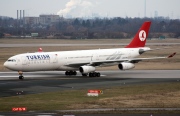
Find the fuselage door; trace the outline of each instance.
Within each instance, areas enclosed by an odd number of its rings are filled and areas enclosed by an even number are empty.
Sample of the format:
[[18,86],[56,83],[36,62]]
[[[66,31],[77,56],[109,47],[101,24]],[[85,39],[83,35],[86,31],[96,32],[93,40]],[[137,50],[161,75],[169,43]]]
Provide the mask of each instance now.
[[92,61],[98,61],[99,59],[99,55],[97,54],[93,54],[91,60]]
[[52,60],[53,63],[58,63],[58,54],[53,54],[52,57],[53,57]]
[[54,69],[52,70],[56,70],[58,67],[58,54],[52,54],[51,57],[51,67]]
[[27,65],[27,58],[24,56],[21,57],[22,63],[22,65]]

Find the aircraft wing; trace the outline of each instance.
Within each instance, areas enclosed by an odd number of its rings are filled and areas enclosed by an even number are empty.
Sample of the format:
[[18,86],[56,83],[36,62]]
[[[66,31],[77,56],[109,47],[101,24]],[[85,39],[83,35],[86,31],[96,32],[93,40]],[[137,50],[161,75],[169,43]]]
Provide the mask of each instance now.
[[106,65],[111,64],[113,65],[118,64],[122,62],[123,62],[138,63],[139,61],[146,60],[161,59],[169,58],[173,57],[176,53],[174,53],[170,55],[165,57],[157,57],[143,58],[137,58],[125,59],[115,60],[111,60],[97,61],[87,62],[71,63],[67,64],[67,66],[74,67],[79,67],[84,65],[91,66],[102,66]]
[[138,63],[140,61],[144,60],[148,60],[161,59],[169,58],[173,57],[176,53],[174,53],[166,57],[157,57],[143,58],[136,58],[130,59],[130,62],[134,63]]

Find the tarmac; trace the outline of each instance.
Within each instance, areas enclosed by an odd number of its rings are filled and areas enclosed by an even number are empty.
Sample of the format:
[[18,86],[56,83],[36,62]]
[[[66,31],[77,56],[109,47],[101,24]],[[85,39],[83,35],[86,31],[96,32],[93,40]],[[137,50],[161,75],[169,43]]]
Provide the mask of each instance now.
[[88,89],[96,89],[102,87],[107,87],[120,86],[129,85],[146,84],[155,83],[172,82],[176,82],[180,80],[180,70],[134,70],[122,71],[118,70],[116,71],[100,71],[100,72],[102,76],[100,77],[82,77],[80,73],[77,74],[77,76],[66,76],[64,75],[64,71],[57,71],[35,72],[25,72],[24,75],[25,79],[23,80],[19,80],[18,77],[18,73],[16,72],[0,72],[0,97],[4,97],[15,96],[18,94],[16,93],[25,94],[34,94],[48,92],[65,90],[69,90]]
[[[134,70],[122,71],[119,70],[115,71],[99,71],[103,75],[100,77],[82,77],[79,72],[77,76],[65,76],[63,71],[57,71],[35,72],[25,72],[24,74],[25,80],[18,80],[18,72],[0,72],[0,97],[6,97],[30,94],[34,94],[48,92],[57,91],[68,90],[89,89],[96,89],[102,87],[124,86],[129,85],[148,84],[157,83],[176,82],[180,80],[180,70]],[[32,116],[85,116],[83,115],[90,116],[179,116],[179,114],[153,114],[154,111],[175,111],[180,110],[180,108],[135,108],[115,109],[111,108],[109,109],[89,109],[69,110],[65,110],[67,111],[62,110],[51,112],[38,112],[34,111],[22,112],[0,112],[0,116],[17,116],[21,115]],[[84,114],[90,112],[98,112],[111,111],[109,112],[120,111],[124,112],[127,111],[152,111],[152,113],[150,114],[98,114],[100,113]]]

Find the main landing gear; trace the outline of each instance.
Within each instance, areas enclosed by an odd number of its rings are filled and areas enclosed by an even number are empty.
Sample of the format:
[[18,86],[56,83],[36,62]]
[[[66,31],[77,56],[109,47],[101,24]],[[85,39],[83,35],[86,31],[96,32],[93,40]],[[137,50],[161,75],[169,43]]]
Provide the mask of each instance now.
[[23,73],[22,71],[18,71],[20,81],[21,80],[25,79],[24,78]]
[[[89,77],[100,77],[102,75],[98,72],[90,72],[89,75]],[[88,76],[88,74],[84,74],[83,72],[82,76],[85,76],[83,77]]]
[[[92,72],[88,73],[82,73],[83,78],[84,77],[87,77],[89,74],[89,77],[100,77],[102,75],[98,72]],[[73,76],[77,75],[77,72],[75,71],[66,71],[65,74],[67,76]]]
[[69,76],[73,75],[77,75],[77,72],[75,71],[67,71],[66,70],[65,75]]
[[89,77],[100,77],[102,75],[98,72],[91,72],[90,74],[89,72]]

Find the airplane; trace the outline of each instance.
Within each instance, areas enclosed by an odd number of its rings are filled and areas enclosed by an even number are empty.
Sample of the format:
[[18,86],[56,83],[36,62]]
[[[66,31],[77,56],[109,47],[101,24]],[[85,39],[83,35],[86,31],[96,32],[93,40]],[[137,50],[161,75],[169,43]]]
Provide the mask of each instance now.
[[131,69],[135,67],[135,63],[137,63],[140,61],[145,60],[160,59],[169,58],[173,57],[176,53],[174,53],[166,57],[161,57],[139,58],[135,58],[138,56],[144,53],[145,52],[153,50],[148,47],[145,47],[146,41],[146,39],[148,36],[149,31],[151,23],[150,21],[147,21],[143,23],[143,24],[136,34],[135,36],[129,44],[124,48],[103,49],[85,50],[64,51],[50,52],[44,52],[40,48],[39,52],[31,53],[25,53],[16,55],[11,57],[4,63],[4,67],[6,67],[6,68],[14,71],[18,71],[19,75],[19,79],[24,79],[23,72],[38,71],[50,71],[54,70],[65,71],[65,75],[76,75],[78,70],[83,76],[95,77],[99,77],[102,75],[98,72],[96,72],[96,68],[99,67],[110,66],[117,65],[120,70],[127,70]]

